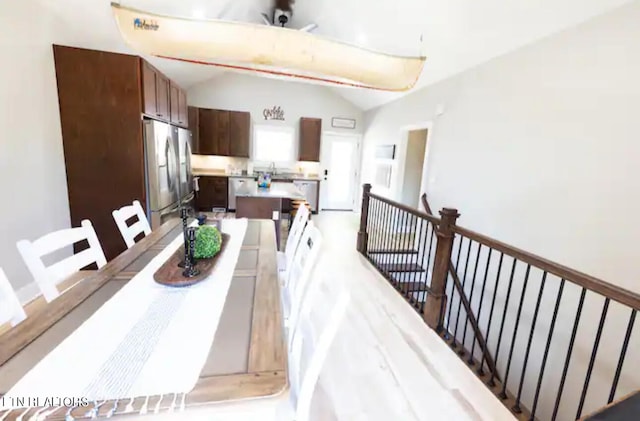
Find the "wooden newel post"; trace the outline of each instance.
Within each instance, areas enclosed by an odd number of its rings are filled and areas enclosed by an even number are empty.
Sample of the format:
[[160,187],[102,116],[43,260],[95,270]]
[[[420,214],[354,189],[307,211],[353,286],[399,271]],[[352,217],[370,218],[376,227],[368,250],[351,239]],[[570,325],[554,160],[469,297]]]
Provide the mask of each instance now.
[[439,332],[442,330],[444,311],[446,307],[446,294],[445,290],[446,286],[453,245],[454,234],[452,228],[456,223],[457,219],[460,215],[456,209],[444,208],[440,211],[441,221],[436,232],[437,238],[437,244],[433,272],[430,286],[431,292],[427,294],[423,317],[428,325],[433,329]]
[[363,185],[363,193],[361,210],[361,214],[360,225],[358,234],[357,239],[357,249],[360,253],[365,254],[367,253],[368,236],[367,229],[368,220],[369,200],[369,196],[371,189],[371,184],[368,183]]

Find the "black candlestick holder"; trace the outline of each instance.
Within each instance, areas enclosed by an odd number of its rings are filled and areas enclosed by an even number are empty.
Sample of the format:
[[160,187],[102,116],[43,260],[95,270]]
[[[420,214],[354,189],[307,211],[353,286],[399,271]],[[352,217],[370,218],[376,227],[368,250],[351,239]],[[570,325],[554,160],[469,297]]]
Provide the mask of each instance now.
[[188,244],[185,250],[185,262],[184,267],[183,276],[189,278],[197,276],[201,272],[196,268],[194,260],[195,240],[196,229],[192,227],[187,228],[187,232]]
[[[188,228],[188,223],[189,209],[186,205],[180,208],[180,216],[182,220],[183,230],[184,245],[185,255],[189,247],[189,241],[187,232]],[[178,267],[185,268],[185,262],[183,259],[178,265]]]

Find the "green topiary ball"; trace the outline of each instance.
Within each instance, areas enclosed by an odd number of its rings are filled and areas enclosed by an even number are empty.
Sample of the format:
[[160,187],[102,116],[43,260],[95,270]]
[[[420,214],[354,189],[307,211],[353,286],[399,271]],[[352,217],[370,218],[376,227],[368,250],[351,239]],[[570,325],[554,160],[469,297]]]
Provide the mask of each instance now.
[[198,228],[196,232],[194,256],[197,259],[203,259],[210,258],[217,254],[221,250],[222,237],[220,232],[215,226],[203,225]]

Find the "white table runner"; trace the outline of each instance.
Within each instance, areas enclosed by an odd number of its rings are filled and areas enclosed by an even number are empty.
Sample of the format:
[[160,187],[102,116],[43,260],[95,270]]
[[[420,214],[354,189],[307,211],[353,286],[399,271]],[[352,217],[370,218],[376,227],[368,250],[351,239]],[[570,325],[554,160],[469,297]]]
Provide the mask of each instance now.
[[[206,280],[187,288],[173,288],[160,285],[153,280],[153,274],[183,243],[182,233],[175,239],[117,293],[23,377],[4,397],[27,397],[43,399],[52,397],[71,398],[86,398],[90,400],[123,399],[135,396],[186,393],[193,389],[207,358],[220,318],[247,227],[247,219],[223,219],[222,231],[230,235],[230,239],[211,274]],[[5,406],[13,399],[4,399]]]

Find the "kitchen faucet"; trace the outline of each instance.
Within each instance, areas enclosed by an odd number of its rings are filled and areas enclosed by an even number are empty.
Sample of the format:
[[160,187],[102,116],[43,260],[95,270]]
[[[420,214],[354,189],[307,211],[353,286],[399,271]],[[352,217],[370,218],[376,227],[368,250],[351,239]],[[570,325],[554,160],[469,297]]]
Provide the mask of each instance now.
[[271,162],[270,166],[269,167],[270,173],[275,175],[276,173],[276,169],[275,162]]

